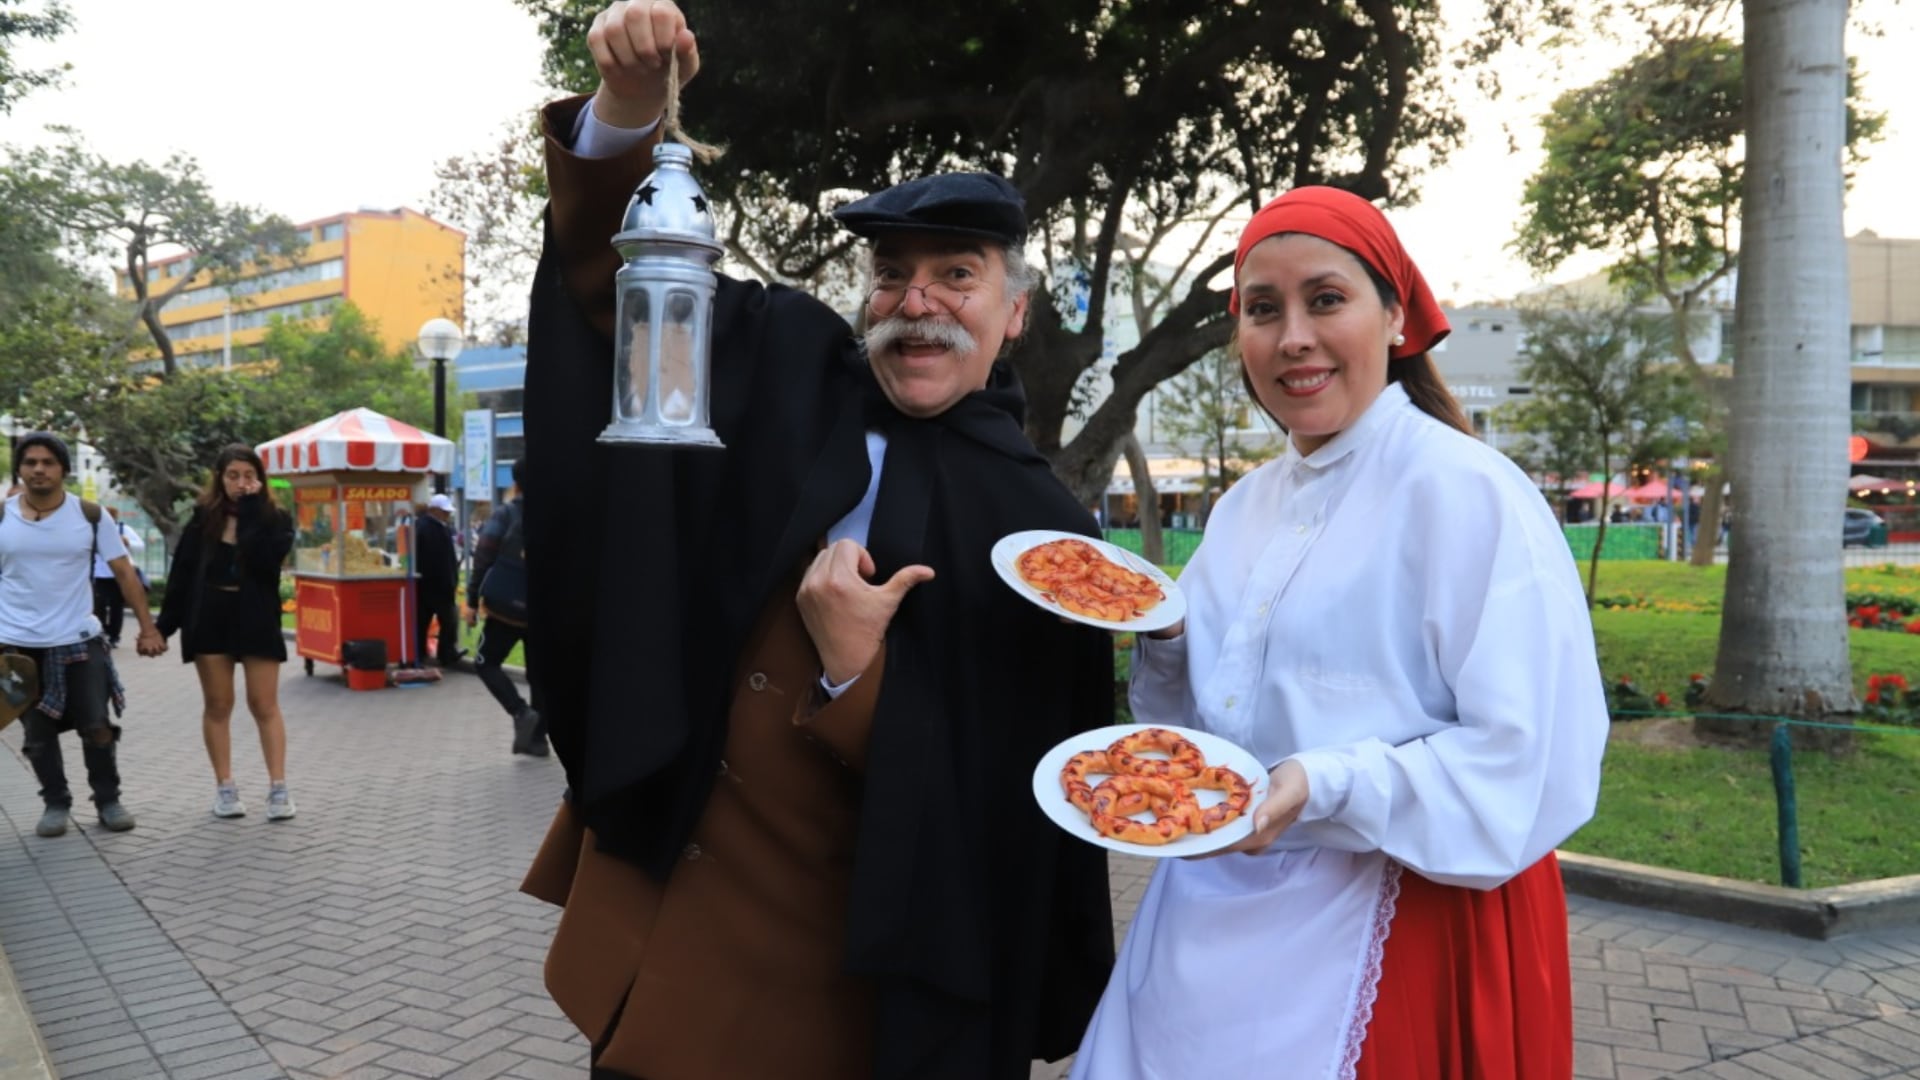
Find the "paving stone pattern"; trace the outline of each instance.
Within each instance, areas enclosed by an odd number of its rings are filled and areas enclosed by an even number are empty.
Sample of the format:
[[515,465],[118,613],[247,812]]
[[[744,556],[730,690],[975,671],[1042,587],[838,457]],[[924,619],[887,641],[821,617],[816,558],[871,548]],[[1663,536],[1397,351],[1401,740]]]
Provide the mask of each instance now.
[[[121,653],[131,700],[122,752],[127,804],[141,819],[134,833],[106,834],[83,804],[67,837],[45,840],[32,835],[40,806],[13,727],[0,737],[0,946],[4,947],[64,1080],[222,1080],[423,1077],[584,1078],[586,1046],[545,995],[540,972],[554,912],[514,891],[562,788],[558,764],[508,755],[509,723],[471,675],[421,689],[350,693],[330,667],[310,680],[295,662],[283,669],[282,702],[290,727],[290,775],[300,817],[282,825],[265,822],[265,780],[250,719],[235,719],[235,770],[251,813],[236,822],[210,818],[212,787],[199,736],[197,683],[178,660],[142,661]],[[1920,932],[1886,933],[1820,943],[1576,898],[1571,913],[1577,1019],[1577,1076],[1597,1080],[1679,1077],[1731,1080],[1853,1080],[1920,1075]],[[1149,861],[1121,858],[1112,869],[1118,935],[1144,889]],[[80,756],[69,735],[69,777],[84,791]],[[1034,1080],[1065,1076],[1065,1064],[1035,1066]]]

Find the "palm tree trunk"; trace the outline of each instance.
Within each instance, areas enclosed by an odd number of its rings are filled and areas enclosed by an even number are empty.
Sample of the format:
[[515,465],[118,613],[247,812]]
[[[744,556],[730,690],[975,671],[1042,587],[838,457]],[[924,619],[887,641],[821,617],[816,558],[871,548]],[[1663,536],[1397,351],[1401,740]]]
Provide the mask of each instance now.
[[1744,0],[1747,154],[1742,213],[1743,242],[1737,291],[1737,346],[1731,396],[1728,465],[1742,520],[1733,534],[1716,667],[1708,699],[1714,711],[1817,717],[1855,709],[1849,658],[1840,531],[1847,468],[1849,295],[1843,225],[1847,0]]

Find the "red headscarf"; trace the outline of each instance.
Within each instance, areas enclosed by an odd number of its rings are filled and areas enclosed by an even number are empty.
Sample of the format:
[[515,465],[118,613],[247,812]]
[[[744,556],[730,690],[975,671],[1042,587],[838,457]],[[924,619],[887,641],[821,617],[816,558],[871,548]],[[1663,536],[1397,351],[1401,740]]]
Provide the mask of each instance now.
[[1364,199],[1343,190],[1322,186],[1305,186],[1290,191],[1268,202],[1250,221],[1240,237],[1235,259],[1235,285],[1228,309],[1238,316],[1238,273],[1252,247],[1263,240],[1282,233],[1301,233],[1321,238],[1349,250],[1391,284],[1404,310],[1403,343],[1390,349],[1390,358],[1398,359],[1425,353],[1450,333],[1450,326],[1421,273],[1404,249],[1392,227],[1380,210]]

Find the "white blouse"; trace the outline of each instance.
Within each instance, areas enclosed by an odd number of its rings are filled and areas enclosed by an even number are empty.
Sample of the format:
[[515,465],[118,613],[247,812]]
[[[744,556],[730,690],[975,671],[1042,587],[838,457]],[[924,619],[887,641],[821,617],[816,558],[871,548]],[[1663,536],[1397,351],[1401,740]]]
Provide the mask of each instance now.
[[1504,454],[1419,412],[1396,383],[1353,426],[1305,458],[1292,449],[1235,485],[1216,506],[1200,547],[1178,581],[1189,605],[1185,633],[1169,642],[1140,637],[1131,686],[1135,719],[1197,726],[1245,747],[1271,765],[1291,756],[1305,768],[1311,786],[1308,805],[1277,846],[1382,852],[1434,881],[1480,888],[1494,888],[1544,856],[1592,815],[1609,718],[1587,607],[1566,539],[1537,488]]
[[1359,421],[1308,456],[1293,449],[1239,481],[1214,509],[1203,541],[1178,581],[1188,605],[1184,635],[1169,641],[1138,639],[1131,692],[1135,721],[1199,727],[1245,747],[1270,766],[1290,757],[1305,767],[1311,791],[1302,815],[1266,853],[1161,862],[1134,919],[1110,984],[1075,1060],[1075,1080],[1170,1080],[1203,1075],[1353,1077],[1372,1007],[1403,865],[1441,883],[1493,889],[1546,855],[1593,813],[1609,719],[1588,614],[1568,544],[1536,487],[1498,451],[1419,412],[1399,386],[1390,384]]

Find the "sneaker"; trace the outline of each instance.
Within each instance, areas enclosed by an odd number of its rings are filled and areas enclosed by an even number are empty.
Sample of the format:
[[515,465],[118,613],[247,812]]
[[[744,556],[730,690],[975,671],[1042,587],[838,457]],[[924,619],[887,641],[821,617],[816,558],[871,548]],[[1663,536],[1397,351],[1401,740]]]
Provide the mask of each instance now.
[[67,831],[70,815],[69,809],[64,807],[47,806],[36,828],[37,836],[50,838],[61,836]]
[[286,785],[282,783],[273,785],[270,790],[267,814],[267,820],[273,822],[289,820],[295,817],[296,809]]
[[116,801],[103,804],[98,807],[98,816],[100,824],[109,831],[120,832],[130,831],[136,827],[136,818],[120,803]]
[[216,796],[211,813],[217,818],[235,818],[244,817],[247,811],[239,795],[236,783],[217,785]]
[[534,745],[540,741],[537,735],[540,717],[536,710],[524,706],[513,716],[513,732],[512,753],[517,754],[535,755]]

